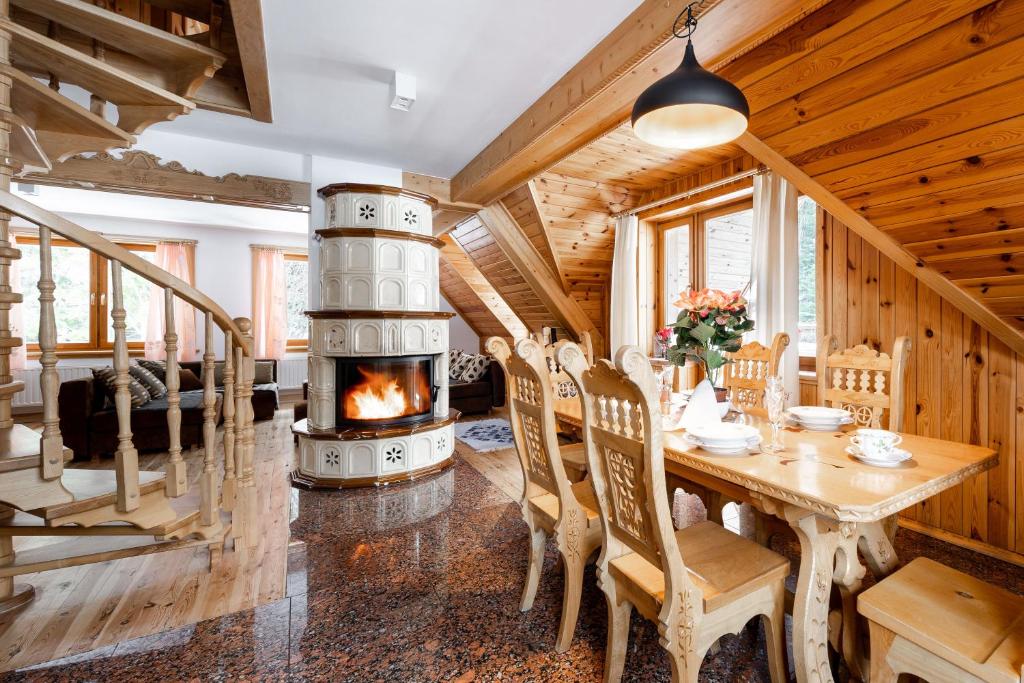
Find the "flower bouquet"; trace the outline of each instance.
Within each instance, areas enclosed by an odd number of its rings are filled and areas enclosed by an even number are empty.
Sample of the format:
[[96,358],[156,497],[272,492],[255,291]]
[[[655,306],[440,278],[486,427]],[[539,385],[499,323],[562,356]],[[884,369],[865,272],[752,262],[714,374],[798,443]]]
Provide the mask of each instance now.
[[754,321],[748,317],[747,301],[739,290],[729,293],[719,290],[706,288],[701,290],[687,290],[674,305],[682,310],[673,328],[676,332],[676,342],[668,349],[668,360],[675,365],[684,365],[688,359],[701,365],[707,379],[716,389],[716,394],[725,392],[717,389],[721,368],[729,362],[725,354],[739,350],[742,344],[742,335],[754,328]]
[[672,331],[672,327],[662,327],[655,332],[654,339],[654,356],[657,358],[666,358],[668,348],[671,343]]

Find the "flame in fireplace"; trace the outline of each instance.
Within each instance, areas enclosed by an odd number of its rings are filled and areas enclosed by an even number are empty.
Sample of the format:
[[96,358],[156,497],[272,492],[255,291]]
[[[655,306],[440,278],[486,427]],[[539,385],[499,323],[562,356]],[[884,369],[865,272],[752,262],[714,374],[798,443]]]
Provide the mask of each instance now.
[[346,392],[346,412],[351,418],[369,420],[395,418],[410,414],[412,410],[404,390],[400,385],[399,380],[381,373],[372,372],[362,368],[358,368],[365,381]]

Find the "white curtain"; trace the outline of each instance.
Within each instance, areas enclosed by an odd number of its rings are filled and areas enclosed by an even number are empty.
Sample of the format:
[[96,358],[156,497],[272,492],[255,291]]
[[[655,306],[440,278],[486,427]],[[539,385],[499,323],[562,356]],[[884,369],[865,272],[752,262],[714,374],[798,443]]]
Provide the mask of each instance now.
[[753,225],[750,299],[753,303],[752,315],[755,321],[755,329],[751,337],[768,346],[777,332],[787,332],[791,342],[784,353],[781,370],[785,385],[793,401],[799,401],[798,306],[799,302],[798,192],[796,188],[779,175],[771,172],[753,177]]
[[[195,256],[195,244],[191,242],[158,242],[155,252],[155,265],[189,284],[194,286]],[[152,360],[162,360],[166,358],[164,339],[166,329],[164,304],[165,300],[164,288],[153,284],[151,288],[145,347],[145,358]],[[180,363],[199,360],[199,352],[197,346],[195,308],[176,296],[173,307],[175,331],[177,335],[177,356]]]
[[254,356],[259,359],[281,359],[285,355],[287,343],[287,317],[286,300],[287,284],[285,280],[284,255],[282,249],[252,246],[253,263],[252,276],[253,334],[255,343]]
[[640,345],[639,305],[638,298],[638,219],[634,214],[618,217],[616,225],[611,281],[610,324],[610,340],[609,355],[613,360],[619,348],[624,345]]

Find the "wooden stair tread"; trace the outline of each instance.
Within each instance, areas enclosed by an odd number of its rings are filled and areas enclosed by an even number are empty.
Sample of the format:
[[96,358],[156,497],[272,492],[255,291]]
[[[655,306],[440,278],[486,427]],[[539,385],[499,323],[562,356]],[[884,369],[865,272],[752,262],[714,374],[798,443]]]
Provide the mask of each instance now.
[[179,83],[175,94],[186,96],[193,94],[200,84],[211,77],[226,62],[226,55],[216,50],[80,0],[13,0],[12,4],[142,59],[173,75],[167,81]]
[[[0,429],[0,473],[40,467],[40,442],[41,434],[22,424],[16,424],[8,429]],[[65,463],[72,459],[72,451],[65,447],[64,452]]]
[[[4,396],[16,394],[24,390],[24,382],[20,380],[16,380],[11,382],[0,384],[0,396]],[[17,339],[16,337],[11,339]]]
[[[748,593],[751,586],[785,579],[789,573],[789,561],[782,556],[712,522],[705,521],[675,532],[677,544],[690,577],[694,584],[702,590],[705,612],[711,612]],[[659,605],[664,601],[664,577],[661,567],[657,567],[635,552],[609,562],[609,570],[621,579],[633,584],[656,600]]]
[[[116,471],[109,470],[65,469],[61,478],[64,487],[72,494],[74,499],[70,502],[27,511],[46,520],[51,520],[114,504],[116,500]],[[139,471],[139,497],[164,489],[164,472]]]
[[[74,84],[119,107],[119,125],[125,118],[124,107],[148,107],[165,109],[163,119],[190,112],[195,107],[192,102],[169,91],[165,90],[25,27],[8,20],[0,20],[0,27],[12,34],[11,50],[17,65],[26,62],[39,73],[52,73],[62,82]],[[120,125],[129,133],[141,132],[137,127]]]
[[[57,541],[49,541],[18,550],[13,564],[0,567],[0,578],[123,558],[193,547],[208,546],[212,540],[200,539],[190,539],[159,541],[151,534],[137,535],[72,535]],[[230,529],[230,516],[222,515],[222,531],[220,538]]]
[[110,138],[112,146],[130,146],[134,141],[134,137],[86,108],[67,98],[19,70],[10,66],[0,65],[0,72],[12,78],[12,104],[15,114],[37,131],[53,131],[97,138]]
[[866,617],[936,655],[987,680],[995,676],[1015,681],[1024,655],[1024,598],[921,556],[858,596],[858,611]]

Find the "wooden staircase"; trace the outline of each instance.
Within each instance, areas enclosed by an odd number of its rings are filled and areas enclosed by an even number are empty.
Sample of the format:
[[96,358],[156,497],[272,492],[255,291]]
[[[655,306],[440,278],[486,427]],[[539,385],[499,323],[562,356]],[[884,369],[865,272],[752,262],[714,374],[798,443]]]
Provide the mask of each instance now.
[[[15,575],[173,549],[196,543],[209,545],[212,564],[228,540],[245,549],[258,543],[251,398],[254,369],[250,320],[231,317],[204,294],[114,243],[10,193],[11,177],[28,172],[42,172],[73,154],[129,147],[146,127],[193,111],[195,94],[225,64],[225,55],[213,48],[127,18],[83,0],[0,0],[0,615],[26,604],[33,594],[30,586],[14,586]],[[110,260],[118,444],[114,470],[65,469],[73,454],[63,444],[57,405],[59,386],[52,247],[54,238],[70,241]],[[129,364],[122,282],[124,268],[144,278],[164,291],[170,452],[164,472],[140,471],[130,423]],[[39,343],[43,405],[41,433],[13,422],[10,398],[24,387],[10,372],[10,352],[24,342],[11,334],[10,309],[22,299],[10,286],[10,265],[22,255],[10,242],[9,222],[15,215],[39,228]],[[198,490],[191,492],[180,445],[181,422],[174,304],[180,298],[200,311],[205,321],[203,412],[204,452]],[[224,332],[224,384],[222,396],[214,385],[214,328]],[[16,554],[15,537],[64,537]],[[64,84],[84,89],[91,96],[88,108],[61,92]],[[223,429],[217,427],[217,402],[222,401]]]

